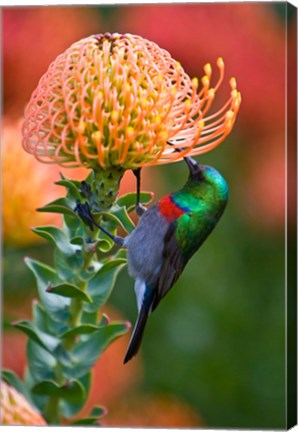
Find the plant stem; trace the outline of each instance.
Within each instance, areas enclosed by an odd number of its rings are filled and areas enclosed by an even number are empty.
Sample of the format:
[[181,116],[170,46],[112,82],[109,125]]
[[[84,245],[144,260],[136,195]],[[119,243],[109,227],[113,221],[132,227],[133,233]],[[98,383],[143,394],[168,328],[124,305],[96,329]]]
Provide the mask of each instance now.
[[[73,328],[77,327],[80,323],[81,313],[82,315],[83,302],[80,300],[76,299],[72,299],[70,306],[70,316],[68,324],[70,329]],[[75,343],[75,337],[69,337],[64,340],[62,344],[65,350],[70,351],[73,347]]]
[[110,168],[107,171],[99,168],[93,170],[94,177],[91,185],[92,193],[92,197],[90,201],[91,206],[94,210],[98,210],[109,209],[114,204],[117,195],[119,191],[119,187],[120,181],[125,171],[116,167],[112,168],[114,169]]
[[49,397],[47,404],[45,408],[45,417],[49,424],[55,425],[59,425],[60,424],[59,405],[59,399],[56,397]]

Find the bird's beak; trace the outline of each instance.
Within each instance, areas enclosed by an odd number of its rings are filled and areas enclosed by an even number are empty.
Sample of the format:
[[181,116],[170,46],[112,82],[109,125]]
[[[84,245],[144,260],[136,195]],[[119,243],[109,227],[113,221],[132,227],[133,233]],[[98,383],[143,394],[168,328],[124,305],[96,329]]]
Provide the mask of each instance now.
[[188,166],[190,173],[190,177],[194,179],[198,179],[202,178],[202,166],[195,161],[192,157],[184,157],[184,159]]

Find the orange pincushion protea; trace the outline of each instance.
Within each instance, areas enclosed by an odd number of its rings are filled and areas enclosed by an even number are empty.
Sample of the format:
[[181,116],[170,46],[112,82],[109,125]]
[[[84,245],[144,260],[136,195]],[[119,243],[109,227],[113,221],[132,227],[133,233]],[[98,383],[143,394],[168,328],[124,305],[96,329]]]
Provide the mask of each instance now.
[[33,408],[21,394],[12,387],[8,385],[2,380],[0,383],[1,406],[0,413],[0,423],[6,425],[32,425],[41,426],[46,425],[46,423],[42,416]]
[[[236,88],[235,78],[230,79],[231,95],[226,104],[213,115],[206,116],[224,76],[224,63],[220,57],[217,62],[220,73],[220,77],[215,86],[211,87],[211,64],[205,65],[200,90],[198,78],[190,79],[178,62],[171,58],[170,54],[153,43],[141,37],[128,34],[105,34],[90,36],[75,43],[55,60],[41,79],[26,109],[23,127],[23,147],[42,162],[55,163],[66,166],[85,166],[92,169],[118,167],[122,169],[133,169],[144,165],[168,163],[185,155],[195,155],[206,152],[217,146],[231,132],[240,104],[240,94]],[[179,147],[182,152],[175,152],[175,147]]]

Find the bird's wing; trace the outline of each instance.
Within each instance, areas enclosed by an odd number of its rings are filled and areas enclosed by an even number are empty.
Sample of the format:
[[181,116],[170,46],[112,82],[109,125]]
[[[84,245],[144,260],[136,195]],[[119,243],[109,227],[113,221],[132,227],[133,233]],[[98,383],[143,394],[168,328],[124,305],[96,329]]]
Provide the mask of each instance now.
[[181,274],[186,264],[186,262],[183,258],[181,254],[180,248],[177,241],[175,237],[175,232],[176,228],[174,223],[171,223],[165,235],[164,239],[163,262],[156,290],[151,309],[152,311],[156,308],[160,301],[167,293],[175,283]]

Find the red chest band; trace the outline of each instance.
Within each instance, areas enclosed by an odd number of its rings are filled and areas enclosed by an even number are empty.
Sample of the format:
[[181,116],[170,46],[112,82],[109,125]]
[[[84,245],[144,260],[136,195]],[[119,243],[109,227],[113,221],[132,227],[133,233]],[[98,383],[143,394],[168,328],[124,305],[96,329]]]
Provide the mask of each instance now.
[[182,214],[186,212],[173,202],[170,195],[168,195],[164,197],[159,201],[159,210],[162,215],[168,222],[172,222],[174,221],[182,215]]

